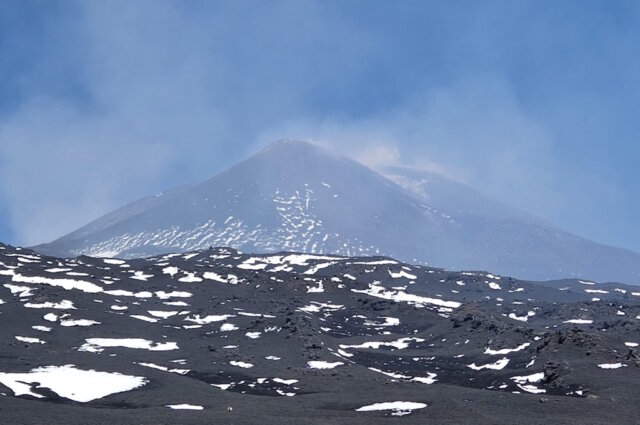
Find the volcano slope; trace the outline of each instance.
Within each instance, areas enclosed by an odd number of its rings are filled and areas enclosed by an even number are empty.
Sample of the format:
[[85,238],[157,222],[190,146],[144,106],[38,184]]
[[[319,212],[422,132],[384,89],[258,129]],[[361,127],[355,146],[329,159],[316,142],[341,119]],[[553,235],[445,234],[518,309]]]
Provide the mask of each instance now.
[[161,424],[165,423],[284,424],[374,424],[378,423],[507,424],[561,423],[566,424],[638,423],[640,379],[640,288],[573,280],[549,282],[526,282],[482,272],[455,272],[405,264],[383,257],[340,257],[285,253],[252,256],[226,248],[132,260],[81,257],[71,260],[42,256],[28,250],[0,244],[0,412],[3,424]]
[[298,251],[317,254],[328,253],[347,256],[386,255],[407,262],[443,267],[449,270],[474,269],[538,280],[572,277],[640,284],[640,254],[596,243],[558,229],[517,209],[488,198],[465,186],[433,173],[395,167],[384,171],[392,180],[348,158],[306,142],[282,140],[268,146],[258,153],[201,183],[174,189],[141,199],[112,212],[54,241],[32,248],[41,254],[62,257],[85,255],[101,257],[136,258],[205,249],[211,246],[229,246],[247,252],[274,253],[280,251]]

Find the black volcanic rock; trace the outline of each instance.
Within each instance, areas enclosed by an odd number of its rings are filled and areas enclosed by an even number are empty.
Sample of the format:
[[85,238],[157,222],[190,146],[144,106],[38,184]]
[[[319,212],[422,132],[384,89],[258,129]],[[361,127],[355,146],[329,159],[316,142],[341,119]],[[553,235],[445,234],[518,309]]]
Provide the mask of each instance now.
[[73,257],[81,254],[132,258],[220,246],[230,246],[247,252],[266,252],[291,251],[345,255],[387,255],[404,261],[452,269],[485,270],[536,280],[570,277],[640,284],[640,255],[626,250],[601,245],[557,229],[523,212],[487,198],[467,187],[435,174],[397,168],[383,170],[393,181],[355,162],[305,142],[282,141],[269,146],[257,154],[204,182],[172,190],[134,202],[50,243],[34,247],[40,253],[64,257]]
[[[640,293],[634,287],[572,280],[557,282],[528,282],[481,272],[460,273],[402,263],[385,257],[344,257],[281,253],[266,255],[242,254],[228,247],[141,259],[121,260],[86,257],[69,259],[42,256],[28,250],[0,245],[0,408],[3,424],[107,424],[205,423],[364,424],[387,423],[402,413],[402,423],[467,424],[572,424],[636,424],[640,409],[636,401],[640,374],[636,344],[640,342]],[[355,411],[363,406],[396,401],[422,403],[414,410]],[[165,406],[185,405],[202,410],[174,410]]]

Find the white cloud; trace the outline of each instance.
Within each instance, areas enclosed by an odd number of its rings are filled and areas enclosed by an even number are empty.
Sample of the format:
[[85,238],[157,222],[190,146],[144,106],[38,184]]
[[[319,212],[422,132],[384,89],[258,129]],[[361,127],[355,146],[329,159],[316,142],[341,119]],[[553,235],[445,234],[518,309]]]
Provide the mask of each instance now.
[[401,156],[399,148],[395,145],[375,145],[366,147],[356,154],[355,159],[373,169],[378,169],[390,166],[396,166],[401,164]]
[[358,120],[334,118],[316,120],[310,119],[292,121],[265,131],[258,140],[263,144],[284,134],[288,137],[310,140],[338,151],[374,169],[392,166],[399,166],[435,172],[457,181],[467,183],[487,194],[541,215],[549,215],[562,204],[553,184],[558,165],[551,151],[552,137],[548,130],[523,110],[507,84],[500,80],[473,79],[434,91],[418,93],[408,102],[384,113]]

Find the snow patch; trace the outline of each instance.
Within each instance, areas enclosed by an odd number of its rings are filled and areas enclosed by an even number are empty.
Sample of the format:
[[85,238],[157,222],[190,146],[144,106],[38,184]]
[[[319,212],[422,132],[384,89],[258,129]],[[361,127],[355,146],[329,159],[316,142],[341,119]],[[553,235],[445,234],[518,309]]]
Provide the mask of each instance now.
[[422,409],[428,406],[424,403],[415,402],[397,401],[393,402],[386,402],[376,403],[369,405],[364,406],[356,409],[355,410],[359,412],[382,411],[391,410],[393,411],[392,415],[398,416],[402,416],[411,413],[411,411],[418,409]]
[[16,336],[15,335],[15,339],[19,341],[31,344],[45,344],[45,342],[37,338],[30,337]]
[[493,355],[504,355],[513,352],[517,352],[522,350],[530,346],[531,344],[527,342],[522,344],[515,348],[511,349],[507,348],[503,349],[494,350],[488,347],[486,349],[484,353],[484,354]]
[[173,405],[165,405],[165,407],[176,410],[204,410],[203,406],[198,405],[184,404],[177,404]]
[[179,348],[176,342],[156,343],[152,342],[152,341],[139,338],[124,338],[120,339],[116,338],[87,338],[85,343],[77,351],[82,351],[98,353],[104,351],[104,348],[112,348],[117,347],[137,349],[143,349],[151,351],[166,351],[175,350]]
[[254,365],[250,363],[246,362],[232,360],[232,361],[228,362],[233,366],[234,366],[242,368],[252,368]]
[[93,370],[81,370],[70,364],[63,366],[47,366],[34,369],[27,373],[0,373],[0,382],[11,389],[16,396],[29,395],[38,398],[44,398],[44,396],[33,391],[32,386],[37,384],[37,388],[47,388],[64,398],[83,403],[102,398],[112,394],[128,391],[141,387],[148,382],[145,377],[129,376],[113,372],[101,372]]
[[626,366],[621,363],[606,363],[604,364],[598,364],[598,367],[602,369],[616,369]]
[[504,357],[496,362],[482,365],[477,365],[474,363],[466,366],[474,370],[492,369],[493,370],[501,370],[505,367],[506,367],[509,362],[508,358]]
[[563,322],[563,323],[578,324],[592,324],[593,322],[593,320],[585,319],[571,319]]
[[311,369],[332,369],[339,366],[344,365],[344,363],[342,362],[336,362],[316,361],[308,361],[307,363],[307,367]]

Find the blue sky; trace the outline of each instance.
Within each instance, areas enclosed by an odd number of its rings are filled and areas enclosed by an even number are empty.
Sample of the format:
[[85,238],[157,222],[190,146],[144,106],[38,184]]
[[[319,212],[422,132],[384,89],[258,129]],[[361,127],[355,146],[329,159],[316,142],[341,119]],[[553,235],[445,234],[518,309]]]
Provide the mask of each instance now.
[[401,1],[293,1],[185,2],[139,1],[128,2],[18,1],[0,3],[0,240],[25,245],[51,240],[127,202],[180,184],[202,180],[242,159],[263,144],[282,137],[313,139],[373,165],[394,163],[434,169],[589,239],[640,251],[640,143],[640,4],[636,1]]

